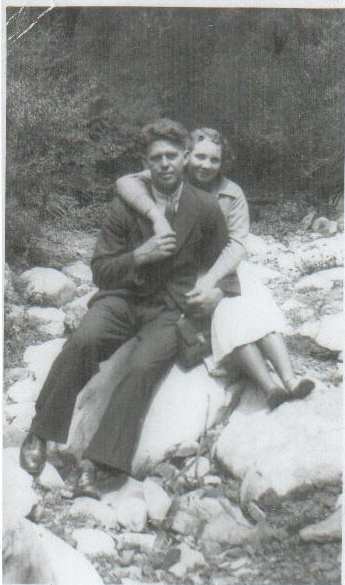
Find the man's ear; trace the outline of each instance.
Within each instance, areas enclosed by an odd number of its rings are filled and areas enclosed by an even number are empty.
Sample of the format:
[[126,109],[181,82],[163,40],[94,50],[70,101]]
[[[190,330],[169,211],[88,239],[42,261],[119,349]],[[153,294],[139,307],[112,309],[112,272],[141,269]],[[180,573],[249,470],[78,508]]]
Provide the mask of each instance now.
[[184,165],[185,167],[188,163],[190,159],[190,151],[188,150],[187,149],[184,153],[183,157],[184,161]]

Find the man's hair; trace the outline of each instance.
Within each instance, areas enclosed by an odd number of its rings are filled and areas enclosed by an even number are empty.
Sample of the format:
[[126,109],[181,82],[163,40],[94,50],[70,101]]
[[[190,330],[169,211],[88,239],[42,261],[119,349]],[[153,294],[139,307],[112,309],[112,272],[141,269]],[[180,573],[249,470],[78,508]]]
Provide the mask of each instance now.
[[141,135],[143,147],[146,151],[153,142],[160,140],[165,140],[173,143],[175,145],[187,150],[188,144],[188,133],[183,126],[179,123],[167,118],[161,118],[143,127]]
[[221,146],[222,148],[227,146],[226,140],[222,136],[217,130],[206,127],[202,127],[204,128],[199,128],[191,132],[189,138],[189,144],[191,149],[193,149],[197,143],[201,142],[205,140],[209,140],[215,144]]

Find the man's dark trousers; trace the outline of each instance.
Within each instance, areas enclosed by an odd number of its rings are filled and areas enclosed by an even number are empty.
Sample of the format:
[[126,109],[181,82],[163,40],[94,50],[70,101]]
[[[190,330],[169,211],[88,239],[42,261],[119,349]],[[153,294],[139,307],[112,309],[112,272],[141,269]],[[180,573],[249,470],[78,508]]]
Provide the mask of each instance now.
[[90,459],[129,472],[142,424],[154,387],[171,365],[177,350],[177,333],[176,324],[181,314],[180,309],[169,309],[163,302],[153,298],[150,303],[142,301],[125,299],[114,296],[107,296],[97,300],[91,307],[78,328],[70,337],[53,364],[36,404],[36,414],[32,428],[33,432],[41,437],[62,443],[66,442],[77,395],[87,382],[99,369],[99,362],[106,359],[127,340],[136,337],[137,343],[127,368],[111,399],[98,429],[84,455]]

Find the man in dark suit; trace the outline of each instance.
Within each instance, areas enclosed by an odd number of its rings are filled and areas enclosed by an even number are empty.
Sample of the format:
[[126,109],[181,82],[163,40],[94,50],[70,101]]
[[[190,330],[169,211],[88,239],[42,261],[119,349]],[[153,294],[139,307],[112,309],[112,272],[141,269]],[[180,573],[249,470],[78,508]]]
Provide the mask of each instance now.
[[[146,164],[152,175],[152,195],[160,209],[165,211],[175,231],[165,236],[152,235],[152,223],[115,197],[100,232],[92,261],[93,277],[100,290],[90,301],[89,308],[79,327],[70,337],[52,366],[36,404],[36,414],[30,431],[21,448],[21,465],[32,474],[39,474],[44,466],[46,454],[46,441],[66,442],[77,394],[99,368],[99,362],[106,359],[127,340],[136,337],[136,346],[129,365],[111,399],[98,429],[85,453],[77,493],[96,497],[93,462],[101,463],[129,472],[144,416],[154,387],[172,364],[177,351],[177,323],[182,314],[189,311],[186,294],[194,285],[198,275],[213,264],[227,241],[227,229],[219,205],[183,180],[183,170],[188,161],[187,132],[178,124],[165,118],[143,128],[143,133],[146,149]],[[224,295],[233,293],[233,280],[229,283],[225,277],[205,300],[204,313],[210,313]]]

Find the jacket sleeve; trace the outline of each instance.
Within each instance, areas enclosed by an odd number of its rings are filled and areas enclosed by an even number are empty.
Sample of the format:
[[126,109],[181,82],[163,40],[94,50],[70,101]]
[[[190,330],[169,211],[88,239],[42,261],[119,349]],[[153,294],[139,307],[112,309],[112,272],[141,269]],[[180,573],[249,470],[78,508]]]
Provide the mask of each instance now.
[[94,283],[101,289],[131,288],[135,285],[140,284],[141,280],[135,265],[133,250],[131,246],[132,219],[125,206],[119,199],[115,198],[110,205],[109,211],[103,223],[98,236],[91,264],[93,275]]
[[[222,250],[226,247],[228,240],[228,229],[222,212],[218,203],[214,203],[208,215],[204,238],[206,248],[206,259],[205,266],[212,266],[219,257]],[[226,296],[232,296],[235,294],[240,294],[240,284],[236,272],[229,274],[227,269],[225,275],[221,273],[219,279],[218,277],[216,286],[222,290]]]

